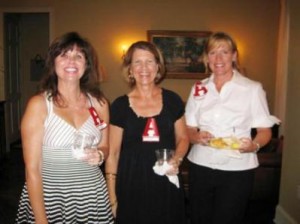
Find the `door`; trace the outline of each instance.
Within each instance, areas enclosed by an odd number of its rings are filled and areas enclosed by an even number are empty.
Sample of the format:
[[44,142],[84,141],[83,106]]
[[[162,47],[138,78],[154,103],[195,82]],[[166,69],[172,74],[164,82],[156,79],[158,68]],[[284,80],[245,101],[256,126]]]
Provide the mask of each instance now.
[[38,87],[39,81],[31,73],[31,60],[38,55],[45,56],[48,50],[50,35],[50,13],[41,9],[37,12],[18,12],[18,9],[14,12],[3,12],[3,32],[5,79],[5,97],[6,103],[5,107],[6,133],[7,151],[9,151],[9,145],[15,141],[20,139],[20,126],[21,118],[24,112],[27,103],[31,96],[35,94]]
[[21,95],[20,88],[21,90],[20,73],[20,48],[19,17],[20,15],[13,13],[4,13],[4,47],[5,79],[5,85],[6,107],[6,130],[7,142],[11,143],[19,139],[20,139],[20,131],[21,107]]

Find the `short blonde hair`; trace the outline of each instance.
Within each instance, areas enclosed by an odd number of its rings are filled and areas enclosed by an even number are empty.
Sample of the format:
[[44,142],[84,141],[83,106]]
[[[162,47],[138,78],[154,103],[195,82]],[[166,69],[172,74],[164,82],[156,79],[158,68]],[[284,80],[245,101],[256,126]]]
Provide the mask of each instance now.
[[205,63],[207,72],[210,72],[210,69],[207,62],[208,60],[208,53],[213,49],[217,47],[222,43],[220,42],[225,42],[230,46],[231,50],[233,53],[236,52],[236,60],[232,62],[232,67],[237,70],[240,71],[239,63],[238,58],[238,50],[237,45],[234,39],[228,34],[224,32],[215,32],[209,37],[204,47],[203,58],[203,62]]

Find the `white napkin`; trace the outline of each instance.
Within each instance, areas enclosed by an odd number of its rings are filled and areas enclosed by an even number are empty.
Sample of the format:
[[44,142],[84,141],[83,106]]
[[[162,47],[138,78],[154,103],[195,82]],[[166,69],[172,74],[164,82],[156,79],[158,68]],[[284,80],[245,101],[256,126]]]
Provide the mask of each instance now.
[[230,150],[226,150],[227,157],[228,156],[232,158],[239,159],[243,158],[242,157],[242,156],[239,150],[234,150],[228,149]]
[[[165,175],[167,170],[169,170],[172,166],[167,163],[167,161],[164,161],[162,165],[158,165],[158,163],[157,161],[153,167],[154,172],[159,175],[161,176]],[[177,175],[166,175],[171,183],[175,184],[178,189],[179,187],[179,180]]]

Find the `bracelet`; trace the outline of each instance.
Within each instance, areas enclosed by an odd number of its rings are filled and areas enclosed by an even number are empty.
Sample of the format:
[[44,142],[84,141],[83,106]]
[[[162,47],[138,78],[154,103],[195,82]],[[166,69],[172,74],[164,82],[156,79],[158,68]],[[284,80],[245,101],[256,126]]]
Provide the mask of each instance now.
[[116,198],[111,204],[111,207],[115,206],[115,204],[116,206],[118,202]]
[[101,166],[103,164],[104,160],[104,152],[103,154],[102,150],[98,149],[97,151],[99,155],[100,159],[99,164],[98,162],[98,166]]
[[109,180],[107,179],[111,179],[115,180],[117,175],[118,174],[110,173],[105,173],[106,179]]
[[253,144],[257,145],[256,146],[256,148],[254,152],[257,153],[261,147],[259,143],[255,141],[253,141]]
[[112,176],[116,177],[118,175],[114,173],[105,173],[106,176]]
[[178,166],[182,163],[183,159],[182,157],[175,157],[176,163],[177,161]]

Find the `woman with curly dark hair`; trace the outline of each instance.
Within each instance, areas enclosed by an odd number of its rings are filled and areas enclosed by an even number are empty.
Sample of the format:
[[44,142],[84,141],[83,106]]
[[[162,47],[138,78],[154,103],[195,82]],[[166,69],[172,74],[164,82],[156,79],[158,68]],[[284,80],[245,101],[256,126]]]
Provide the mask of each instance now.
[[[49,49],[46,61],[46,75],[42,81],[40,93],[32,97],[28,103],[25,113],[22,119],[21,130],[23,151],[26,170],[26,182],[22,192],[17,216],[16,223],[113,223],[113,219],[107,192],[106,184],[99,166],[108,155],[108,131],[105,124],[109,122],[109,111],[108,103],[101,91],[97,82],[98,73],[95,53],[90,43],[75,32],[70,32],[54,40]],[[80,157],[75,152],[74,145],[75,137],[81,133],[94,139],[88,147],[81,150]]]

